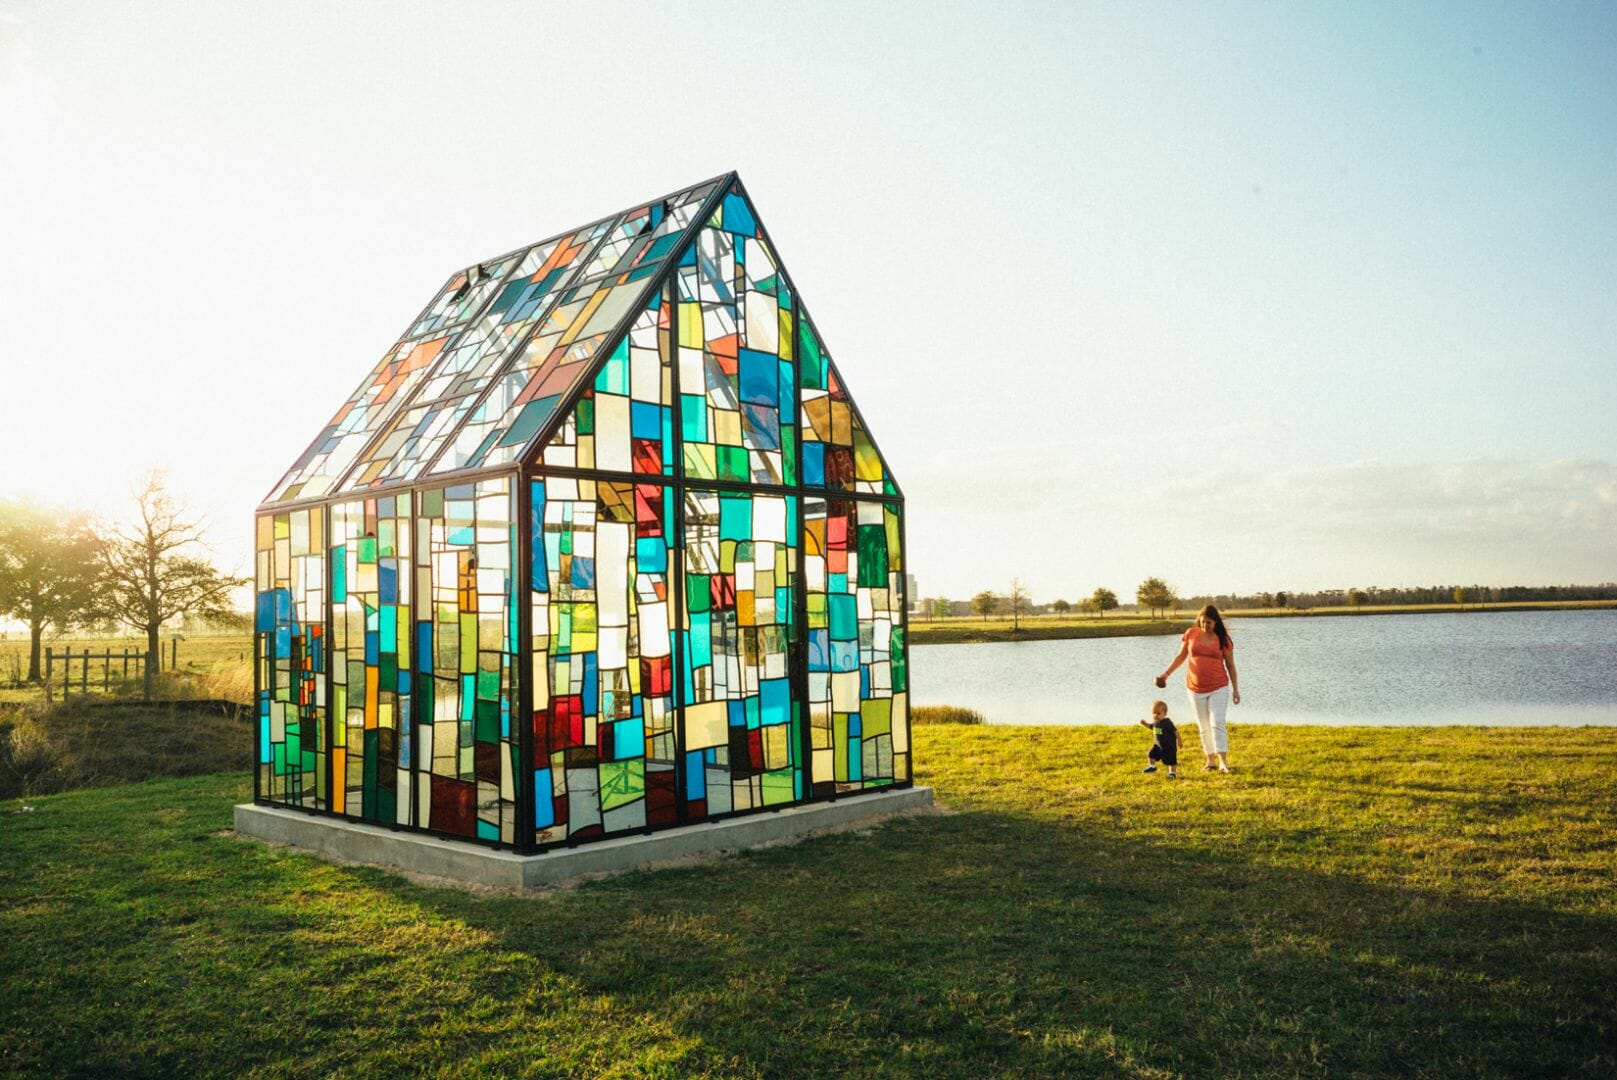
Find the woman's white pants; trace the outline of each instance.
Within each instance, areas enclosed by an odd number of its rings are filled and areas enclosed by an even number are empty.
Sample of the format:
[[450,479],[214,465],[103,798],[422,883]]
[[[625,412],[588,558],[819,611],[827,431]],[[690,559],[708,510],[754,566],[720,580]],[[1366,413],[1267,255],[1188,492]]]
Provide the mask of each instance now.
[[1228,752],[1227,714],[1230,698],[1230,685],[1226,685],[1216,690],[1206,693],[1189,692],[1190,702],[1197,719],[1202,748],[1205,755]]

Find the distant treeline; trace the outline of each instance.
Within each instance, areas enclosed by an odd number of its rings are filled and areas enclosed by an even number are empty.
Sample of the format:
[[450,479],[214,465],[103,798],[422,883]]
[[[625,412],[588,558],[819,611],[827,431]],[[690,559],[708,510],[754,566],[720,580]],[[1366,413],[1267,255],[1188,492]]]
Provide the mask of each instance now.
[[[1307,591],[1283,591],[1236,594],[1172,596],[1169,606],[1177,610],[1196,609],[1210,602],[1224,609],[1309,609],[1353,606],[1474,604],[1617,600],[1617,581],[1593,585],[1558,585],[1536,586],[1439,585],[1404,587],[1371,586]],[[982,615],[970,599],[922,598],[917,607],[922,617]],[[1029,601],[1021,610],[1027,614],[1061,614],[1094,610],[1087,599],[1072,600]],[[991,608],[995,614],[1004,614],[1006,598],[996,594],[991,594],[998,605]],[[1121,604],[1121,610],[1144,610],[1137,604]]]
[[1617,583],[1608,582],[1599,585],[1491,586],[1477,584],[1461,585],[1440,585],[1385,588],[1373,585],[1361,588],[1265,592],[1244,595],[1226,594],[1180,598],[1184,607],[1198,607],[1211,603],[1223,608],[1308,608],[1365,605],[1407,605],[1452,604],[1462,595],[1465,603],[1497,603],[1617,599]]

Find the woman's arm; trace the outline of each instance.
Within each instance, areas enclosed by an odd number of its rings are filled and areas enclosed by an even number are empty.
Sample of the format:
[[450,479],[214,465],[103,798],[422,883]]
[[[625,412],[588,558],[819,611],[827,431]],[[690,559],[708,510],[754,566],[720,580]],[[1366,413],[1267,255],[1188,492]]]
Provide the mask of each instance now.
[[1181,647],[1171,664],[1158,678],[1164,680],[1169,676],[1186,660],[1189,649],[1189,643],[1182,642]]
[[1223,656],[1225,666],[1229,675],[1232,692],[1232,704],[1240,704],[1241,697],[1238,685],[1238,676],[1232,649],[1226,649]]

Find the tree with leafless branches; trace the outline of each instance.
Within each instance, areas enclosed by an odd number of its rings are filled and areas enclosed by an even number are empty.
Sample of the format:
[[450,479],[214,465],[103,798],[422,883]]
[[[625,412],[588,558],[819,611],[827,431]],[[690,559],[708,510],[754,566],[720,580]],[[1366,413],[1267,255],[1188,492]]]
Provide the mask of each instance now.
[[137,516],[130,523],[110,528],[101,546],[99,605],[102,615],[146,633],[148,658],[145,667],[145,696],[150,699],[159,660],[159,634],[164,622],[187,613],[211,618],[231,612],[230,593],[248,579],[223,573],[206,556],[205,521],[191,512],[167,491],[165,476],[157,470],[147,474],[135,495]]

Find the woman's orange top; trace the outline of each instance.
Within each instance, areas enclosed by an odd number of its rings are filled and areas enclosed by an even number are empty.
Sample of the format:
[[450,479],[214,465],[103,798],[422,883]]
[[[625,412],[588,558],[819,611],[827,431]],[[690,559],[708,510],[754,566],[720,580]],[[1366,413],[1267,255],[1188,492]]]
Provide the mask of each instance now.
[[1208,693],[1230,684],[1225,664],[1225,656],[1233,653],[1233,642],[1226,648],[1221,649],[1216,633],[1205,633],[1197,626],[1191,626],[1182,637],[1182,642],[1188,645],[1187,686],[1190,693]]

